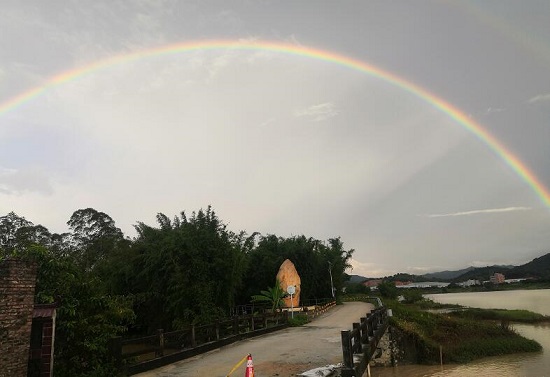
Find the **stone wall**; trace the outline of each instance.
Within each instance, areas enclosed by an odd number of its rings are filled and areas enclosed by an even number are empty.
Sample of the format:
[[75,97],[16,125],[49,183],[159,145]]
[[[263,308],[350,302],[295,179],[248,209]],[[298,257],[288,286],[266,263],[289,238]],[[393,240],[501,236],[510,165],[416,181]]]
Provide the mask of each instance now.
[[394,355],[396,351],[395,347],[395,343],[392,338],[392,334],[393,330],[390,325],[387,330],[381,338],[378,344],[377,351],[373,356],[370,362],[370,366],[381,366],[386,367],[395,365],[395,357]]
[[7,259],[0,262],[0,377],[26,377],[29,354],[30,339],[33,309],[36,275],[36,267],[34,263],[13,259]]

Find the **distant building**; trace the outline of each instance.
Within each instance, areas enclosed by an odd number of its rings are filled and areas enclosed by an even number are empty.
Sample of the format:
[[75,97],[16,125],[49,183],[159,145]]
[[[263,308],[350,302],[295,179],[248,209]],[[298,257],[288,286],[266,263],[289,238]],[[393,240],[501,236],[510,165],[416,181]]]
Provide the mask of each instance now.
[[397,286],[399,288],[442,288],[446,287],[451,283],[443,282],[411,282],[411,283],[403,285]]
[[490,278],[490,282],[494,284],[501,284],[505,282],[505,277],[503,274],[499,273],[494,273]]
[[468,287],[477,285],[481,285],[481,282],[478,280],[471,279],[466,281],[457,283],[459,286],[464,287]]
[[525,278],[517,278],[513,279],[505,279],[505,283],[518,283],[523,281],[527,281],[529,279]]

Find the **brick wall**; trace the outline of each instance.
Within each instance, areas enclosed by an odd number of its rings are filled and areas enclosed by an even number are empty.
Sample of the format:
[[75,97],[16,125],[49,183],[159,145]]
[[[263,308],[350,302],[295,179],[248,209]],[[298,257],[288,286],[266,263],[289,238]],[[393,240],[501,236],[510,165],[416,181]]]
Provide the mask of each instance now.
[[0,377],[26,377],[29,354],[30,338],[36,277],[36,267],[34,263],[14,259],[0,260]]

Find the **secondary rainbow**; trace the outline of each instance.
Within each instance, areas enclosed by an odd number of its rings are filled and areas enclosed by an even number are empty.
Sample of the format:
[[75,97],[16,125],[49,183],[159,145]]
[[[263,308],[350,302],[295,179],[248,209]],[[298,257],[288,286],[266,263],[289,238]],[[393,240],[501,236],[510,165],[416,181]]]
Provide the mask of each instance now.
[[520,159],[511,152],[498,140],[480,125],[468,117],[460,110],[449,103],[415,84],[388,71],[359,60],[332,52],[315,48],[281,42],[261,41],[207,40],[186,43],[172,44],[157,48],[153,48],[106,58],[78,68],[67,71],[52,77],[43,84],[0,103],[0,115],[12,110],[41,95],[49,89],[79,78],[93,72],[116,65],[152,56],[173,54],[203,50],[237,50],[268,51],[301,56],[334,63],[377,77],[398,87],[422,99],[433,107],[446,114],[467,130],[473,134],[486,145],[509,166],[521,179],[527,183],[540,199],[544,205],[550,208],[550,192]]

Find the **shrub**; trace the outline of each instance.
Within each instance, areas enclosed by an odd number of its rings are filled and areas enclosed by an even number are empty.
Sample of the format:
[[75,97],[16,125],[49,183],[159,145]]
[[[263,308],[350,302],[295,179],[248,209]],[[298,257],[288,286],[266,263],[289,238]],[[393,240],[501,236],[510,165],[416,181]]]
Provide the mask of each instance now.
[[298,327],[303,325],[309,322],[308,318],[306,314],[296,314],[292,317],[294,318],[290,317],[288,319],[288,324],[292,327]]

